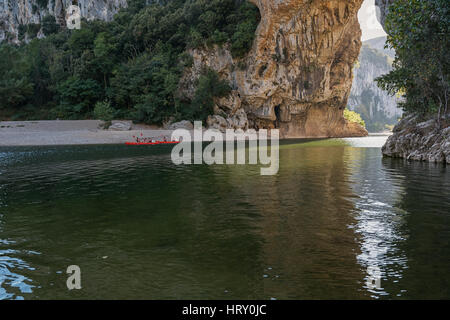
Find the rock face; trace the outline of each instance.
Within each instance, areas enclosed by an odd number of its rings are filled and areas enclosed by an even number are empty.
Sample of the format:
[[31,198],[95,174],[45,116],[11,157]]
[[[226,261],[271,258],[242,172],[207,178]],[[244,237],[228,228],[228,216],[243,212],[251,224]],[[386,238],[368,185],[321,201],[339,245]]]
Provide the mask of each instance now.
[[435,119],[426,120],[422,120],[417,116],[411,115],[404,118],[394,129],[394,133],[387,141],[382,150],[384,156],[404,158],[410,160],[450,163],[450,118],[444,120],[439,131],[437,128]]
[[225,117],[220,115],[213,115],[209,116],[207,120],[207,124],[209,128],[216,129],[222,132],[224,132],[228,129],[241,130],[245,131],[249,129],[248,118],[246,113],[243,109],[239,109],[232,115],[225,115]]
[[[57,22],[61,25],[65,25],[65,21],[66,11],[73,1],[71,0],[0,0],[0,42],[6,39],[12,42],[18,43],[19,25],[40,24],[43,18],[48,15],[55,16]],[[120,8],[128,6],[126,0],[78,0],[77,2],[80,9],[81,16],[89,20],[96,19],[101,19],[106,21],[110,21]],[[42,32],[40,31],[37,37],[43,37]]]
[[282,137],[327,137],[367,135],[367,131],[361,127],[348,123],[343,116],[352,85],[352,68],[358,56],[361,45],[361,32],[357,18],[357,13],[363,1],[359,0],[310,1],[305,0],[250,0],[259,7],[261,14],[261,22],[256,32],[256,38],[252,49],[245,59],[235,60],[226,47],[191,51],[195,64],[184,76],[180,90],[185,95],[192,96],[195,80],[205,66],[215,69],[222,77],[229,80],[234,90],[231,98],[215,108],[217,114],[224,118],[223,110],[228,117],[233,116],[237,105],[241,105],[247,114],[249,126],[253,128],[279,128]]

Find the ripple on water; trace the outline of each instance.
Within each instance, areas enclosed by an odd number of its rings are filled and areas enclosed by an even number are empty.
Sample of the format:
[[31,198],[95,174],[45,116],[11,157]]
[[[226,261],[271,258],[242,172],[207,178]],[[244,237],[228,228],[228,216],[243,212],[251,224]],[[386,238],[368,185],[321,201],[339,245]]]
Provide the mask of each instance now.
[[[5,299],[17,299],[19,300],[25,298],[21,295],[32,293],[34,286],[31,284],[32,280],[17,272],[25,269],[31,271],[36,270],[23,260],[19,258],[13,257],[20,255],[19,251],[7,249],[5,250],[0,250],[0,300]],[[11,242],[0,239],[1,246],[10,244]],[[18,270],[16,272],[12,270]]]

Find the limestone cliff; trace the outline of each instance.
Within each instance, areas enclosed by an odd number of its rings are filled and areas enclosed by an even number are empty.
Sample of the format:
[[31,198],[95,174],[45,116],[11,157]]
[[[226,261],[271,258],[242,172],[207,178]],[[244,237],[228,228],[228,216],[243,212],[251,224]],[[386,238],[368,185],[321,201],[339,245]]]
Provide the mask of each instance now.
[[234,90],[232,97],[228,99],[229,105],[219,104],[215,110],[221,110],[231,116],[237,111],[236,104],[242,106],[248,117],[249,127],[260,128],[279,128],[283,137],[315,137],[362,136],[368,134],[365,129],[352,123],[347,123],[343,116],[352,84],[352,68],[357,59],[361,45],[361,30],[356,16],[363,0],[308,1],[304,0],[251,0],[260,8],[261,20],[251,52],[243,59],[235,61],[227,48],[216,48],[208,50],[195,50],[191,52],[194,58],[194,66],[185,76],[180,90],[187,95],[201,69],[207,66],[219,72],[221,76],[229,80]]
[[[18,38],[19,34],[19,26],[33,24],[39,25],[44,17],[48,15],[55,16],[56,20],[59,24],[64,25],[65,21],[66,11],[73,2],[79,5],[81,16],[89,20],[96,19],[100,19],[108,21],[112,19],[114,15],[121,7],[125,7],[127,4],[126,0],[79,0],[75,1],[69,0],[0,0],[0,41],[7,40],[11,42],[19,42]],[[43,37],[42,33],[40,30],[37,37]]]

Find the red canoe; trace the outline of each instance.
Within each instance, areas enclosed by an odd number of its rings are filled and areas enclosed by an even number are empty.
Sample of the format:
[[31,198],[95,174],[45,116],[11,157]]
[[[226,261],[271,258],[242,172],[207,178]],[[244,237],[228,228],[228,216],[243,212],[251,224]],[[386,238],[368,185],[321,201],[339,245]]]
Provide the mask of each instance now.
[[146,143],[140,142],[127,142],[124,144],[129,145],[151,145],[168,144],[177,144],[181,142],[177,141],[159,141],[157,142]]

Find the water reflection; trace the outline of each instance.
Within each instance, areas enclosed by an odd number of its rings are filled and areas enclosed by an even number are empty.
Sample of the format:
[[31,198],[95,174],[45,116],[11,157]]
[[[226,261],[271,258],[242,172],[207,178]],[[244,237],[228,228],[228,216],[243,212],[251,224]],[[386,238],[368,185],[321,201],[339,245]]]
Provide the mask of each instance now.
[[[354,201],[355,207],[355,223],[350,226],[359,237],[361,253],[357,258],[358,262],[366,273],[364,284],[364,288],[370,292],[373,298],[399,296],[404,292],[390,292],[386,284],[398,282],[402,277],[404,269],[408,269],[408,259],[405,251],[401,249],[401,243],[408,238],[407,228],[404,227],[408,212],[396,207],[396,203],[403,193],[401,186],[396,185],[383,169],[381,163],[378,149],[345,148],[345,157],[351,172],[352,188],[357,196]],[[374,280],[379,277],[381,278],[377,285],[371,286],[367,281]]]
[[[281,164],[279,176],[270,178],[276,181],[270,191],[270,201],[260,201],[260,208],[263,212],[262,233],[265,239],[264,255],[269,278],[265,282],[265,291],[271,297],[279,299],[296,299],[300,298],[317,299],[327,298],[334,299],[364,298],[365,294],[360,289],[359,279],[363,276],[355,261],[359,250],[352,231],[346,227],[355,221],[351,213],[354,209],[353,201],[354,195],[350,188],[348,168],[343,158],[344,148],[330,146],[302,147],[281,149]],[[259,189],[264,188],[265,185],[249,189],[259,194]]]

